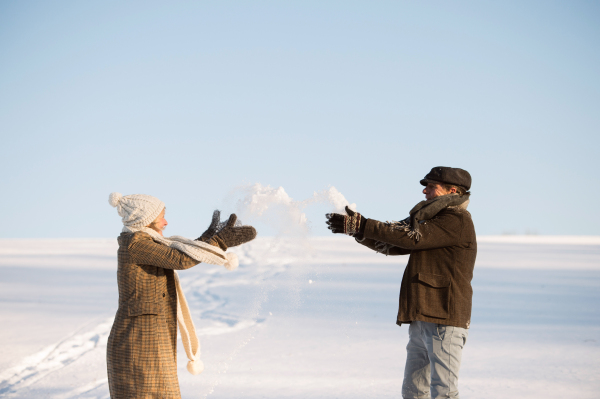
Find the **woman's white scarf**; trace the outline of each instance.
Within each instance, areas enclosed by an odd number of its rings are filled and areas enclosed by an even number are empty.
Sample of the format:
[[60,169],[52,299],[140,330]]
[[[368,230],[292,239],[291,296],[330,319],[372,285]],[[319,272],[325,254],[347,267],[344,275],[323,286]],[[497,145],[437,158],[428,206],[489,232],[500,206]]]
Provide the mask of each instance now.
[[223,266],[232,271],[238,267],[238,259],[236,255],[232,253],[226,253],[218,247],[199,241],[192,240],[184,237],[178,236],[164,237],[153,229],[147,227],[135,228],[124,226],[122,231],[127,233],[144,232],[151,236],[154,241],[175,249],[186,254],[195,260],[206,263]]
[[[239,263],[236,255],[232,253],[226,253],[218,247],[199,241],[192,240],[179,236],[164,237],[154,230],[148,227],[138,228],[133,228],[125,226],[122,231],[128,233],[142,232],[147,233],[156,242],[178,250],[186,254],[195,260],[206,263],[223,266],[229,270],[233,270],[237,268]],[[177,294],[177,318],[182,341],[189,361],[187,367],[188,371],[195,375],[200,373],[205,369],[203,363],[200,359],[200,344],[187,302],[182,289],[177,272],[174,269],[174,276]]]

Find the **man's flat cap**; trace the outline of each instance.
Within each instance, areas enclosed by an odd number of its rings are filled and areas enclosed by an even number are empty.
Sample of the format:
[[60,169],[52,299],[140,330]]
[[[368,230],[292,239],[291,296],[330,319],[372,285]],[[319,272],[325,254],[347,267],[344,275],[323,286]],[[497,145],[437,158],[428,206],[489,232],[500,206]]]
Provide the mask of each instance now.
[[459,186],[468,191],[471,186],[471,175],[465,170],[457,168],[439,166],[431,169],[431,171],[420,182],[421,185],[426,186],[429,182],[449,184]]

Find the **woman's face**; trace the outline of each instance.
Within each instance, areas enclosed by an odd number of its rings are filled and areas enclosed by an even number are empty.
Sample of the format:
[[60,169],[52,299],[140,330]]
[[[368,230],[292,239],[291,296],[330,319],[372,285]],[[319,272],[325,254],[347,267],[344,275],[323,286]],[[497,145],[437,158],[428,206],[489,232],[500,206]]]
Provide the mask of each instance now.
[[166,227],[168,224],[164,216],[165,216],[165,210],[167,209],[163,209],[161,213],[159,215],[151,224],[146,227],[148,227],[158,232],[162,237],[163,233],[163,231]]

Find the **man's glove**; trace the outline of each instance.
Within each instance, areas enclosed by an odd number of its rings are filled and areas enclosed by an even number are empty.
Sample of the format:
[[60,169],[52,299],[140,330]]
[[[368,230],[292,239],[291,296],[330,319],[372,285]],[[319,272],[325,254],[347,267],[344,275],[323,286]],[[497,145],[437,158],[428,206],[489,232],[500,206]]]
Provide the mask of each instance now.
[[348,215],[344,215],[335,213],[326,214],[328,228],[334,233],[341,233],[353,236],[359,234],[363,234],[365,229],[367,219],[365,218],[359,213],[352,210],[346,205],[345,210]]
[[211,223],[207,230],[196,240],[198,240],[218,246],[224,251],[229,247],[234,247],[253,240],[256,236],[256,230],[251,226],[243,226],[239,223],[236,227],[237,216],[235,214],[231,214],[227,222],[220,222],[220,211],[216,210],[215,209]]

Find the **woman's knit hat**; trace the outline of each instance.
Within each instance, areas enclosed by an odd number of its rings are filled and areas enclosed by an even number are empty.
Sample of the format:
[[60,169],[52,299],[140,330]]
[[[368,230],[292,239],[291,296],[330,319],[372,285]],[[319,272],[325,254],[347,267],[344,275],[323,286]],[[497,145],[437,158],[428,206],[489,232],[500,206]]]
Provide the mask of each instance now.
[[109,205],[116,207],[124,225],[133,228],[141,228],[149,225],[155,220],[165,207],[164,203],[158,199],[149,195],[139,194],[124,196],[118,192],[114,192],[109,195]]

